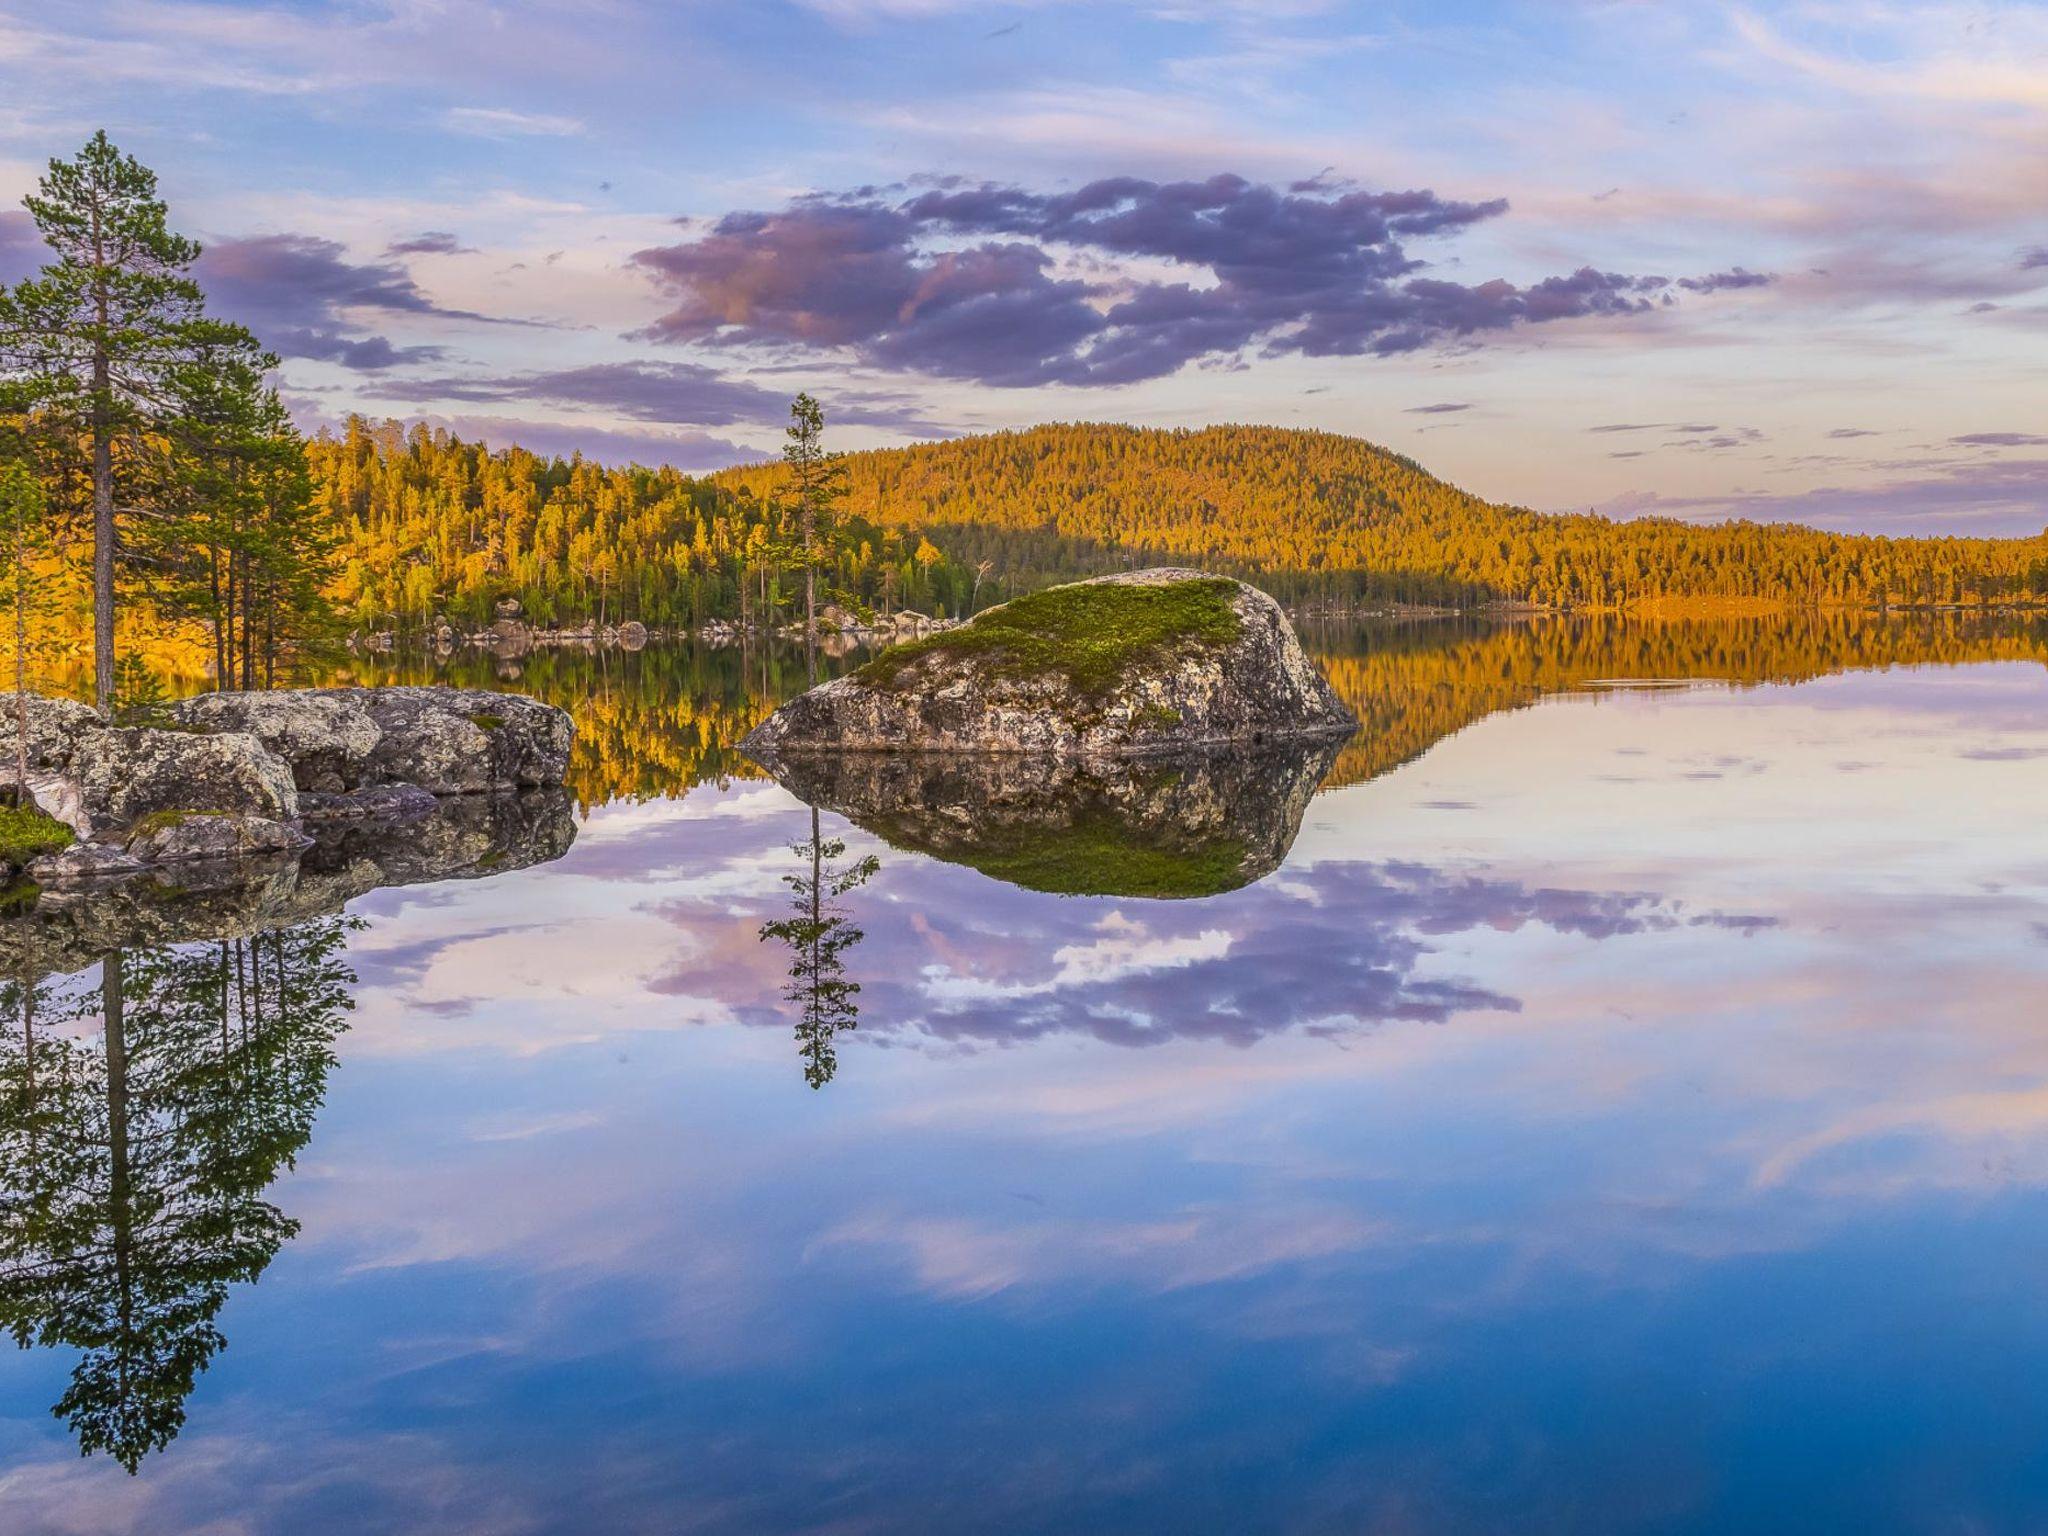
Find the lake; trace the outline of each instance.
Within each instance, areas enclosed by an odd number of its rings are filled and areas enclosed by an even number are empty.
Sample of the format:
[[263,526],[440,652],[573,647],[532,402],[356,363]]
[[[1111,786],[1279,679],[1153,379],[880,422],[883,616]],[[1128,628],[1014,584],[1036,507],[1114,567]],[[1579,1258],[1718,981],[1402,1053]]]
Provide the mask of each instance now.
[[[366,890],[341,859],[281,930],[200,903],[140,929],[99,913],[14,915],[0,1079],[0,1313],[25,1347],[0,1354],[0,1525],[11,1532],[2007,1531],[2048,1524],[2048,624],[1952,616],[1731,622],[1331,625],[1304,634],[1366,727],[1339,751],[1110,782],[835,768],[798,799],[732,748],[804,675],[793,655],[687,649],[362,663],[351,679],[496,681],[567,705],[580,721],[569,804],[460,829],[463,851]],[[119,1072],[109,1063],[108,972],[120,987]]]

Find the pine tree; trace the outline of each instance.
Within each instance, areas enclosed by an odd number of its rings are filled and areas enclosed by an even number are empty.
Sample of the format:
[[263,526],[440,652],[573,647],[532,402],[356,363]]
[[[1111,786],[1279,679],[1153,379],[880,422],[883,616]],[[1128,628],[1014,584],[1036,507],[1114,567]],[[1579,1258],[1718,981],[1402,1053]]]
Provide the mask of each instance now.
[[17,402],[68,425],[89,461],[93,565],[94,689],[99,708],[109,709],[115,689],[115,615],[120,536],[116,494],[117,446],[163,414],[174,373],[189,364],[196,348],[230,328],[205,320],[201,291],[188,273],[201,248],[171,231],[153,172],[116,149],[102,129],[71,161],[52,160],[36,192],[23,201],[57,260],[0,298],[0,373],[7,375]]

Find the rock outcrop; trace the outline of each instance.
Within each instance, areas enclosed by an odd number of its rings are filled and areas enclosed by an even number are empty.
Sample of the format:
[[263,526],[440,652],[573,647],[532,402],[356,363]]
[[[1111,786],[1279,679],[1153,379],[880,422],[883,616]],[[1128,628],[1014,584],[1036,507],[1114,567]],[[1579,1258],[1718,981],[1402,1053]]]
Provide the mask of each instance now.
[[986,611],[962,628],[896,646],[851,675],[822,685],[786,704],[741,743],[743,751],[772,767],[777,759],[817,754],[870,753],[1009,754],[1079,760],[1151,756],[1226,746],[1246,747],[1348,736],[1358,724],[1300,646],[1284,614],[1271,598],[1244,583],[1181,569],[1157,569],[1055,587]]
[[969,867],[1010,884],[1052,893],[1165,899],[1210,896],[1249,884],[1278,869],[1298,834],[1303,813],[1342,745],[1335,740],[1174,758],[1131,758],[1094,761],[998,754],[964,755],[895,754],[795,755],[777,762],[777,780],[806,802],[842,815],[891,845]]
[[489,792],[560,784],[566,772],[574,732],[566,712],[525,696],[472,689],[394,686],[208,694],[174,705],[177,718],[201,729],[247,732],[291,765],[297,788],[325,794],[348,793],[382,785],[409,784],[436,795]]
[[[147,867],[297,853],[306,845],[301,822],[416,822],[434,811],[437,797],[497,794],[560,786],[568,766],[574,727],[567,712],[522,696],[464,689],[392,687],[211,694],[171,705],[166,726],[110,727],[82,704],[30,696],[28,703],[29,768],[24,797],[87,842],[39,860],[32,877],[47,882],[100,882]],[[14,784],[15,755],[0,752],[0,786]],[[21,704],[12,694],[0,696],[0,713],[13,714]]]

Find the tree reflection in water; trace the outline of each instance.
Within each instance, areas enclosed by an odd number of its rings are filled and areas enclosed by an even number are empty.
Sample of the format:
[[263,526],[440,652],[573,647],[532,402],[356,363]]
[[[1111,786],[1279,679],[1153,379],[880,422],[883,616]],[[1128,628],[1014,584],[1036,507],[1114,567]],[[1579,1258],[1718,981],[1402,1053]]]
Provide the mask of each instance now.
[[810,810],[810,839],[791,848],[804,862],[797,872],[782,877],[792,894],[793,916],[764,923],[759,938],[779,940],[790,948],[791,960],[783,996],[797,1008],[796,1036],[807,1082],[814,1089],[823,1087],[837,1072],[836,1035],[857,1028],[859,983],[845,979],[843,953],[862,940],[864,932],[852,923],[838,899],[870,880],[881,864],[873,854],[842,866],[847,847],[842,839],[823,839],[819,810]]
[[215,1322],[233,1283],[254,1281],[299,1226],[262,1195],[308,1141],[352,998],[344,945],[353,920],[328,916],[246,939],[112,952],[93,975],[52,982],[23,976],[0,988],[0,1002],[15,1025],[0,1044],[0,1322],[20,1345],[67,1346],[83,1353],[55,1409],[87,1453],[106,1451],[130,1471],[177,1436],[197,1377],[227,1341]]

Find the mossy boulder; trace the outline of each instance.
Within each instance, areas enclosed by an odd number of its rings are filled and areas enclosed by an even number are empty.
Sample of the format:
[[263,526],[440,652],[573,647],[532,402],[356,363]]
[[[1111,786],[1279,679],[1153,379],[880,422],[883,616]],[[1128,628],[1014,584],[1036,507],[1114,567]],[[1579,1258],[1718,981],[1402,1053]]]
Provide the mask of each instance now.
[[1347,736],[1358,724],[1301,648],[1285,615],[1269,596],[1241,582],[1168,567],[1050,588],[989,610],[962,627],[893,646],[865,667],[787,703],[742,743],[743,750],[772,767],[776,757],[850,752],[987,753],[1076,758],[1117,758]]

